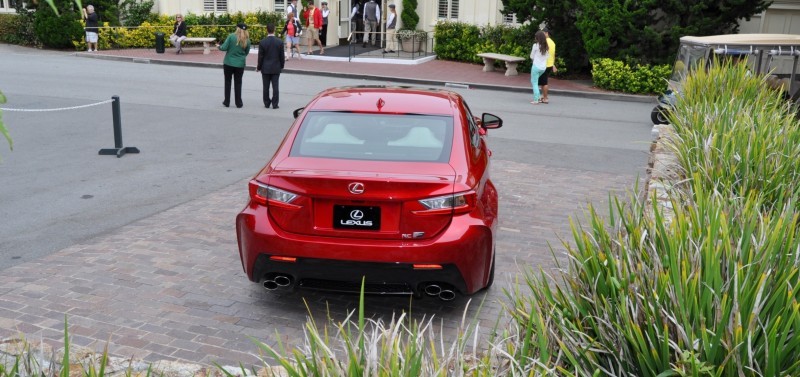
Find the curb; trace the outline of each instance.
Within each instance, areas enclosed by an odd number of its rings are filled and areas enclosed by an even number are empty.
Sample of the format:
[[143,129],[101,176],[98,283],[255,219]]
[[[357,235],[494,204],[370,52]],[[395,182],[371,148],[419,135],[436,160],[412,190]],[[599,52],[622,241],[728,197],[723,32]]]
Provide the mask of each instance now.
[[[388,80],[405,83],[420,85],[448,86],[472,89],[497,90],[524,93],[530,93],[531,89],[527,87],[494,85],[465,82],[461,83],[454,83],[443,81],[396,77],[377,76],[373,75],[309,70],[286,68],[283,72],[296,74],[357,79],[384,81]],[[612,92],[607,93],[601,92],[590,92],[560,89],[550,89],[551,93],[570,97],[581,98],[646,103],[655,102],[655,96],[637,95]],[[77,52],[74,56],[97,59],[145,64],[156,64],[193,67],[216,68],[222,68],[222,63],[188,62],[182,61],[160,60],[142,58],[83,53]],[[247,66],[244,70],[255,71],[255,67]]]

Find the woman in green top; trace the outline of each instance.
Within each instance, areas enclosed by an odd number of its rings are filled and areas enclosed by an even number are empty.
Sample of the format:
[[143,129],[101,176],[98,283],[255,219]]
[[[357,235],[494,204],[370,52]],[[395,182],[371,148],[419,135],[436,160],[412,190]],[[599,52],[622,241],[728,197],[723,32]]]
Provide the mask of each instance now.
[[219,46],[219,50],[226,51],[223,63],[225,81],[224,98],[223,105],[229,108],[230,100],[231,79],[233,78],[234,82],[235,102],[237,108],[241,108],[243,105],[241,94],[242,78],[246,62],[246,58],[249,53],[250,47],[249,33],[247,31],[247,26],[243,23],[238,23],[235,32],[230,34],[226,39],[223,44]]

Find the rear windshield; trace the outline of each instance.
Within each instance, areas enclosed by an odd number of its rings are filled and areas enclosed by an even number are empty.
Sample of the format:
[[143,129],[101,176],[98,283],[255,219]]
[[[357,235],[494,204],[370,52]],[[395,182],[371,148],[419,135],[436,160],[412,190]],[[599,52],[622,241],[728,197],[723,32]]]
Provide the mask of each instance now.
[[357,160],[424,162],[447,162],[450,157],[453,134],[453,117],[443,116],[353,113],[347,112],[309,112],[303,120],[291,150],[291,157],[316,157]]

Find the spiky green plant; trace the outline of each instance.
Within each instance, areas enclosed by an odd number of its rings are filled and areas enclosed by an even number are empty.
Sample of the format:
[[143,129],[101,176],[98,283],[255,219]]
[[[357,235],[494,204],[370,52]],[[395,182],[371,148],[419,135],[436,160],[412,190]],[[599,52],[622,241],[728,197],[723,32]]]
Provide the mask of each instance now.
[[790,199],[797,205],[800,192],[800,130],[792,103],[785,100],[782,92],[770,89],[764,77],[750,74],[745,64],[724,63],[698,68],[685,80],[674,111],[669,115],[676,134],[671,146],[687,176],[703,180],[696,183],[722,191],[733,197],[741,198],[756,194],[763,199],[763,205],[779,207]]
[[634,197],[628,205],[614,198],[608,216],[601,216],[590,206],[586,226],[573,223],[573,245],[565,244],[569,258],[568,270],[556,285],[543,273],[526,273],[525,280],[530,295],[516,289],[509,294],[516,325],[530,334],[514,358],[536,365],[538,373],[572,376],[602,375],[613,376],[800,376],[800,289],[800,249],[796,187],[797,157],[797,124],[790,104],[764,86],[762,79],[751,74],[742,66],[720,65],[699,71],[684,84],[685,91],[671,115],[677,133],[672,147],[679,158],[687,190],[673,193],[670,204],[673,214],[668,217],[655,199],[648,217],[644,204]]

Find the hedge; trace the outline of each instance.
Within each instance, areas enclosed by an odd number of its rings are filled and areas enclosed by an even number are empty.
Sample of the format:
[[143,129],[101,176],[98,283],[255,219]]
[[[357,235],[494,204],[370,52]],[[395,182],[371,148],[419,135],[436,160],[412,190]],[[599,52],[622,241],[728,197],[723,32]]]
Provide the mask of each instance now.
[[671,73],[672,69],[670,65],[631,65],[621,61],[605,58],[601,59],[596,59],[592,61],[592,77],[595,85],[600,88],[609,90],[639,94],[662,93],[667,89],[667,79]]
[[[213,15],[199,15],[189,14],[185,15],[188,37],[212,37],[222,42],[230,33],[234,32],[236,23],[243,22],[247,24],[251,42],[255,44],[267,35],[266,24],[271,22],[276,24],[276,32],[280,32],[283,26],[283,16],[281,12],[260,12],[243,14],[240,12],[235,14]],[[174,18],[170,15],[154,15],[150,21],[146,21],[137,27],[110,27],[106,22],[99,30],[99,49],[150,48],[154,47],[156,32],[161,32],[168,36],[172,33]],[[85,40],[81,38],[72,42],[77,50],[85,50]]]

